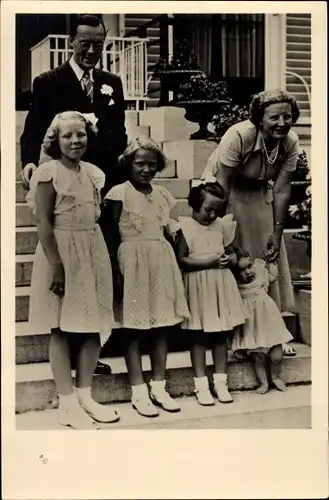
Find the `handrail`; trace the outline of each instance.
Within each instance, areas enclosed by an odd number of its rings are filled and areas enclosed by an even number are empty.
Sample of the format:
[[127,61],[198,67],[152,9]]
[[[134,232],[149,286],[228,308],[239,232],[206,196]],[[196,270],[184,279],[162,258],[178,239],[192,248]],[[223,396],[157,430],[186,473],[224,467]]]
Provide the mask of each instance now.
[[303,84],[306,90],[310,111],[311,109],[311,94],[308,83],[306,81],[302,76],[297,73],[290,70],[290,69],[285,71],[285,74],[289,76],[293,76],[299,79]]
[[169,21],[170,18],[168,14],[163,14],[156,16],[150,20],[129,32],[124,35],[125,38],[130,38],[131,36],[136,34],[137,37],[140,33],[145,33],[147,29],[158,23],[160,21],[165,19]]

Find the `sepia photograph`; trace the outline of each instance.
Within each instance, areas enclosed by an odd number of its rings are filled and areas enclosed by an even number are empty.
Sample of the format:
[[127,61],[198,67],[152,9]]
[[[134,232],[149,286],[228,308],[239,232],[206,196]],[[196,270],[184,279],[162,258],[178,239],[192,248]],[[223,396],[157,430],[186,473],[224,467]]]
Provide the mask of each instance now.
[[145,14],[40,14],[16,14],[16,112],[16,337],[16,428],[20,430],[211,429],[307,429],[311,427],[311,237],[311,94],[311,14]]
[[328,494],[328,383],[327,260],[326,5],[322,2],[118,1],[2,0],[1,5],[1,390],[3,499],[8,500],[223,498],[326,498]]

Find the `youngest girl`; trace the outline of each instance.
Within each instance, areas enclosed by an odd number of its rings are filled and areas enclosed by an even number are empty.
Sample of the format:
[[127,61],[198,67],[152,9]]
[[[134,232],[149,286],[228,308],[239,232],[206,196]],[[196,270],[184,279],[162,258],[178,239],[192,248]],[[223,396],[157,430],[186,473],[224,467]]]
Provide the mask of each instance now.
[[293,338],[287,329],[274,300],[267,294],[268,286],[278,278],[278,272],[276,264],[267,263],[261,259],[256,259],[252,261],[248,253],[242,250],[237,249],[237,264],[235,273],[241,295],[249,317],[241,329],[236,329],[232,342],[232,351],[243,349],[247,351],[254,365],[260,385],[256,391],[260,394],[265,394],[269,389],[269,381],[267,376],[266,365],[269,361],[271,381],[278,390],[283,391],[287,388],[284,383],[279,377],[281,371],[283,354],[281,343],[289,342]]
[[214,386],[219,401],[225,403],[233,401],[227,387],[227,345],[228,335],[234,327],[243,323],[246,316],[237,285],[229,266],[234,265],[236,257],[230,244],[234,238],[236,223],[232,219],[232,215],[223,216],[225,212],[225,194],[221,185],[216,182],[210,182],[191,188],[188,201],[193,210],[192,217],[179,217],[180,230],[178,234],[177,251],[177,258],[183,272],[187,299],[191,314],[191,318],[183,322],[182,327],[193,331],[191,354],[191,359],[194,371],[195,391],[198,402],[202,405],[213,405],[214,401],[209,390],[208,380],[206,376],[206,364],[205,353],[208,339],[212,344],[214,363]]

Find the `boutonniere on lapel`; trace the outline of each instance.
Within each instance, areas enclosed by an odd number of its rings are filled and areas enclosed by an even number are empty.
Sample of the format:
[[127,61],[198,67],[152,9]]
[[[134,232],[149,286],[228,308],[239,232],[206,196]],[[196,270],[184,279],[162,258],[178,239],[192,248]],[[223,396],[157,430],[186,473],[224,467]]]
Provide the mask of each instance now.
[[110,97],[110,99],[108,103],[108,106],[110,106],[114,104],[114,101],[112,97],[113,93],[113,89],[110,85],[104,84],[103,84],[101,88],[101,93]]

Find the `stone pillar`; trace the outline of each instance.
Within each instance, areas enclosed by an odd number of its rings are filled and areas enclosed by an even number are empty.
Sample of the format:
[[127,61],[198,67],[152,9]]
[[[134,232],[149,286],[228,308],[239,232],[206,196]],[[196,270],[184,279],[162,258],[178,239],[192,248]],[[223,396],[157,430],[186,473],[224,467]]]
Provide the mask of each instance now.
[[120,36],[119,19],[119,14],[103,14],[102,17],[105,27],[108,32],[108,36]]

